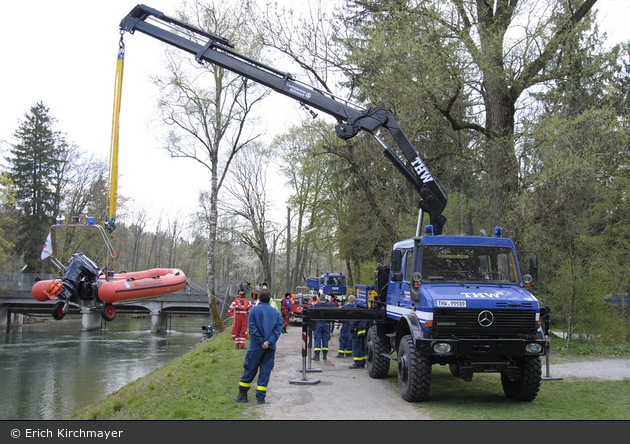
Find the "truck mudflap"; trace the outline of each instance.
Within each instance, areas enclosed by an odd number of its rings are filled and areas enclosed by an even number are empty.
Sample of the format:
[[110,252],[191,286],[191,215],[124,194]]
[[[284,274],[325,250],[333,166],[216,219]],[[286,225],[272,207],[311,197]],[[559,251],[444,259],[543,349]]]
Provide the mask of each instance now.
[[[490,360],[497,360],[496,357],[505,357],[506,360],[513,356],[541,356],[545,355],[547,348],[547,344],[546,340],[532,339],[433,339],[420,338],[416,336],[416,348],[422,352],[437,357],[466,357],[472,361],[477,362],[482,362]],[[528,350],[528,344],[540,344],[540,351],[535,351]],[[436,345],[445,344],[450,347],[441,346],[437,348],[442,351],[436,351]],[[450,349],[446,353],[444,349]]]

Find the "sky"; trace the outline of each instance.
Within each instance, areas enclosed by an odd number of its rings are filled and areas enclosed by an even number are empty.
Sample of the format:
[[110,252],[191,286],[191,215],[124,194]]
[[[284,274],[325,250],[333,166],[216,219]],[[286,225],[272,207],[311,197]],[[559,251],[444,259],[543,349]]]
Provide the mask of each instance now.
[[[173,17],[180,0],[110,0],[98,3],[86,0],[21,0],[5,2],[2,9],[3,22],[0,28],[3,64],[0,74],[0,146],[4,153],[14,141],[12,135],[31,107],[41,100],[57,121],[54,128],[64,133],[68,141],[107,160],[110,152],[115,68],[120,35],[119,23],[136,4],[143,3]],[[131,208],[145,209],[152,215],[188,215],[196,210],[199,191],[208,188],[208,172],[191,159],[170,159],[157,136],[159,124],[156,108],[157,92],[148,77],[162,72],[164,61],[163,44],[151,37],[137,33],[123,35],[126,48],[120,121],[119,150],[119,195],[132,199]],[[299,122],[296,116],[303,115],[296,101],[272,92],[259,110],[269,138]],[[614,43],[630,39],[627,24],[630,20],[630,0],[599,0],[596,5],[599,9],[600,26],[609,33],[610,41]],[[274,206],[274,220],[286,221],[286,191],[283,177],[268,183]],[[273,66],[283,71],[296,72],[293,67]],[[286,0],[292,6],[302,4],[302,0]]]
[[[0,145],[4,153],[14,141],[12,135],[32,106],[41,100],[56,120],[54,129],[64,132],[68,141],[76,144],[80,149],[93,152],[108,162],[111,139],[115,73],[120,35],[119,22],[140,2],[173,17],[180,0],[109,0],[100,3],[84,0],[21,0],[4,4],[2,9],[3,23],[0,27],[0,39],[2,43],[3,68],[0,72]],[[125,57],[122,90],[119,142],[119,195],[132,199],[131,209],[145,208],[150,214],[184,215],[194,213],[198,206],[199,191],[209,189],[209,172],[192,159],[171,159],[164,150],[155,130],[160,125],[156,108],[157,92],[149,77],[164,71],[164,45],[156,39],[140,33],[124,33]],[[298,103],[277,93],[274,98],[268,97],[259,109],[260,115],[275,115],[275,120],[266,119],[264,127],[269,138],[297,123]],[[267,184],[280,220],[286,221],[284,178]]]

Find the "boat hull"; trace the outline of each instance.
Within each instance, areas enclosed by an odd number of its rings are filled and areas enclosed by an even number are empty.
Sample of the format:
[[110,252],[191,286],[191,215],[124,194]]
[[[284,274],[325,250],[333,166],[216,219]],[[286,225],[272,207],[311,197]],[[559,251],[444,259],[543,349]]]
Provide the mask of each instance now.
[[185,274],[180,269],[152,269],[139,272],[123,273],[119,273],[105,281],[98,284],[98,297],[102,302],[110,303],[155,297],[176,292],[183,289],[187,282]]
[[[119,302],[158,297],[167,294],[173,293],[181,290],[186,286],[187,280],[185,274],[179,269],[154,268],[153,269],[135,272],[127,272],[117,273],[112,276],[101,276],[96,280],[97,296],[100,301],[111,304]],[[60,285],[61,279],[54,280],[43,280],[34,284],[31,293],[33,298],[42,302],[58,298],[49,292],[51,288]]]

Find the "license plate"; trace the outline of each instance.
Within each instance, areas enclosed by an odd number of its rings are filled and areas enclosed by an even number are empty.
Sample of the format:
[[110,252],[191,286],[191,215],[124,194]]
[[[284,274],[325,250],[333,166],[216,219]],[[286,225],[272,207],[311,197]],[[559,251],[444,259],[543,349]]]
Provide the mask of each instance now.
[[437,306],[440,307],[466,307],[466,301],[462,300],[438,300],[437,302]]

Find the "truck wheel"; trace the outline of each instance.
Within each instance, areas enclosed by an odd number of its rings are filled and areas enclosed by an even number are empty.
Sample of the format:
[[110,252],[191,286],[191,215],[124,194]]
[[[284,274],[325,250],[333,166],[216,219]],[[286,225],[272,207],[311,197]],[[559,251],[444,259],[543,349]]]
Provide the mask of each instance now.
[[409,402],[423,401],[428,399],[431,381],[431,365],[428,356],[416,351],[411,335],[406,335],[401,340],[398,350],[398,379],[400,392],[403,399]]
[[537,397],[541,382],[541,361],[540,356],[524,356],[517,361],[521,371],[521,376],[517,379],[512,381],[508,377],[506,372],[501,372],[501,380],[503,389],[506,396],[510,399],[518,401],[532,401]]
[[389,354],[390,350],[389,344],[379,339],[377,335],[377,327],[374,325],[368,329],[366,339],[367,344],[366,351],[366,357],[367,371],[370,377],[375,379],[387,377],[389,373],[390,361],[384,354]]

